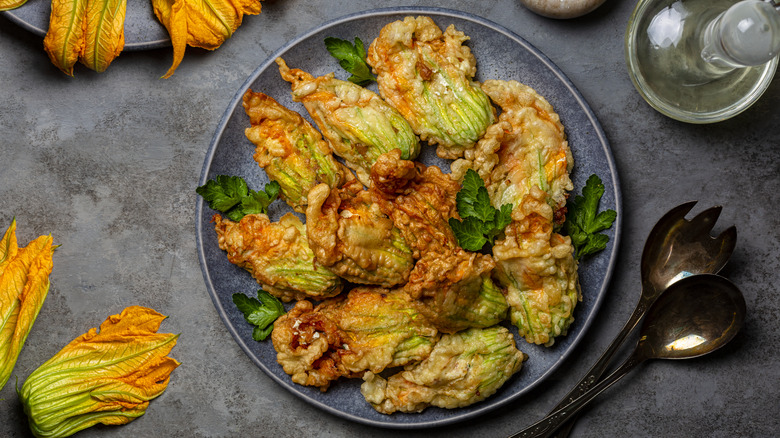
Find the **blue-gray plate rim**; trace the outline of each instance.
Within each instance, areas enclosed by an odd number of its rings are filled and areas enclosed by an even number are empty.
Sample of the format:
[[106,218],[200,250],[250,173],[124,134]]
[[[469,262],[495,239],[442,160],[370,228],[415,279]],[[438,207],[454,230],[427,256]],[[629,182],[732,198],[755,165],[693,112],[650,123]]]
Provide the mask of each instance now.
[[[404,7],[364,11],[329,21],[299,36],[276,51],[252,73],[235,95],[219,123],[205,158],[199,185],[221,174],[243,176],[252,189],[261,189],[268,179],[252,158],[254,147],[244,136],[244,129],[249,123],[241,105],[243,95],[247,89],[264,92],[308,118],[304,108],[291,100],[288,84],[279,77],[274,58],[283,57],[291,68],[301,68],[317,76],[335,71],[338,78],[344,79],[348,76],[328,54],[322,41],[329,36],[350,40],[359,37],[368,45],[378,34],[383,25],[410,15],[428,15],[442,28],[452,24],[472,38],[468,43],[477,59],[477,80],[492,78],[520,81],[534,88],[552,104],[564,124],[575,162],[572,178],[576,193],[580,193],[588,177],[594,173],[600,176],[606,189],[600,205],[617,211],[617,218],[612,228],[606,232],[610,238],[606,250],[580,263],[580,277],[584,298],[575,311],[576,318],[567,336],[559,338],[553,347],[547,348],[529,344],[518,338],[518,347],[530,356],[521,371],[511,379],[493,396],[471,406],[449,410],[431,407],[418,414],[397,413],[390,415],[378,414],[360,395],[360,379],[338,380],[325,392],[294,384],[277,363],[271,340],[257,342],[252,339],[252,329],[231,301],[232,294],[239,292],[254,295],[259,287],[248,273],[228,262],[225,253],[218,248],[215,232],[210,221],[214,213],[199,197],[196,206],[196,234],[198,253],[206,287],[219,314],[232,336],[252,361],[272,379],[303,400],[334,415],[368,425],[397,429],[407,429],[443,426],[474,418],[518,400],[546,379],[563,364],[573,349],[585,336],[606,294],[616,260],[622,221],[621,198],[617,171],[605,134],[591,109],[569,79],[547,57],[518,35],[486,19],[467,13],[439,8]],[[428,165],[440,162],[431,146],[423,150],[420,160]],[[269,214],[273,219],[288,209],[280,201],[270,207]]]

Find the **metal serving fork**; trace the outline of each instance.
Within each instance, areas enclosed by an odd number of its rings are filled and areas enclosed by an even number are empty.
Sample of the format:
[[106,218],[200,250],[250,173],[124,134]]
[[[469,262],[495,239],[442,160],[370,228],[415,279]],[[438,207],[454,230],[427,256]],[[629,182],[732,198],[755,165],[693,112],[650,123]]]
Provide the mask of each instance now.
[[[641,261],[642,292],[636,307],[629,319],[613,341],[589,371],[571,391],[550,412],[556,411],[581,395],[598,382],[615,354],[640,321],[650,306],[666,288],[678,280],[692,274],[717,273],[725,266],[735,247],[737,234],[733,225],[716,237],[709,236],[722,210],[721,206],[712,207],[700,213],[690,220],[685,219],[685,215],[693,208],[697,201],[691,201],[675,207],[663,216],[652,229],[645,244]],[[559,438],[568,437],[576,417],[560,428],[555,436]],[[515,434],[511,438],[520,436]]]

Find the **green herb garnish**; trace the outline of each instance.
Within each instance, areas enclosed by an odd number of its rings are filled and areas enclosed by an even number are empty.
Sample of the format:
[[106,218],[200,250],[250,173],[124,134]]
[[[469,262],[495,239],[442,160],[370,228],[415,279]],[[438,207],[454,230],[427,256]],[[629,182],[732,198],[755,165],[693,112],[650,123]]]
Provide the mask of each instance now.
[[249,189],[243,178],[235,176],[218,175],[214,180],[210,180],[204,185],[197,188],[196,192],[203,197],[211,209],[224,213],[230,220],[238,221],[247,214],[266,214],[268,206],[278,197],[280,190],[280,185],[275,181],[266,184],[263,191],[254,191]]
[[354,45],[348,41],[333,37],[327,37],[324,41],[326,48],[331,55],[338,60],[341,67],[353,75],[347,79],[358,85],[364,86],[375,80],[370,68],[366,62],[366,52],[362,41],[356,37]]
[[608,236],[599,232],[611,227],[617,215],[616,211],[610,209],[598,213],[599,202],[606,189],[598,175],[593,174],[588,179],[582,191],[583,196],[577,196],[570,204],[569,213],[563,227],[571,238],[575,251],[575,256],[577,260],[605,249],[609,240]]
[[499,210],[493,207],[483,180],[474,170],[469,169],[464,177],[462,187],[456,196],[456,205],[462,221],[453,218],[449,218],[449,224],[452,229],[459,244],[462,248],[471,251],[479,251],[488,243],[492,244],[495,239],[511,221],[512,204],[503,204]]
[[273,329],[273,324],[276,319],[285,313],[284,307],[280,301],[269,293],[259,288],[258,293],[258,298],[253,298],[241,293],[236,293],[232,295],[232,299],[238,310],[242,312],[246,321],[251,324],[256,326],[253,332],[253,340],[258,341],[265,340],[271,333]]

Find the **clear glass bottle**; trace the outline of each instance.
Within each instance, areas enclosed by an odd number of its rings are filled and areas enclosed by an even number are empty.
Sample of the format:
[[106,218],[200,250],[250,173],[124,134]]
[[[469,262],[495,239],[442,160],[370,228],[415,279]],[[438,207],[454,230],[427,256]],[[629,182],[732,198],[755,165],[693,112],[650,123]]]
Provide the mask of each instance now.
[[771,81],[777,66],[780,47],[780,14],[770,2],[757,0],[640,0],[631,18],[626,36],[626,56],[632,81],[650,105],[670,117],[692,123],[708,123],[723,120],[744,111],[761,95]]

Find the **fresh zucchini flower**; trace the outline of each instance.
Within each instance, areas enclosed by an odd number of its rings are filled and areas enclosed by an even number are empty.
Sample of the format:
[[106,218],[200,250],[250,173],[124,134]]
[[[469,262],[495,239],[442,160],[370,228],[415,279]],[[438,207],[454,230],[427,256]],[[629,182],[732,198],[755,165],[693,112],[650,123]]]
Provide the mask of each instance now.
[[372,91],[350,82],[336,79],[333,73],[315,78],[310,74],[298,69],[290,69],[282,58],[276,58],[282,78],[291,83],[293,100],[302,102],[324,136],[329,142],[334,153],[344,159],[347,166],[355,171],[358,179],[366,186],[370,186],[371,182],[369,176],[372,166],[380,155],[394,149],[399,149],[404,160],[414,160],[420,152],[419,142],[408,122],[393,108]]
[[472,80],[476,73],[476,60],[468,47],[463,44],[470,38],[450,25],[444,32],[428,17],[410,17],[386,25],[381,31],[379,36],[369,47],[367,61],[377,75],[380,94],[402,114],[422,140],[439,145],[437,152],[440,157],[450,159],[459,158],[468,149],[472,148],[495,118],[495,111],[486,95],[477,83]]
[[299,218],[288,212],[277,222],[271,222],[266,214],[250,214],[243,217],[238,223],[216,214],[213,219],[220,249],[227,251],[228,261],[249,271],[265,291],[286,302],[308,298],[320,299],[333,296],[339,293],[343,286],[341,279],[331,271],[315,261],[314,254],[308,243],[306,227]]
[[4,11],[11,10],[15,9],[23,5],[28,1],[26,0],[0,0],[0,11]]
[[553,232],[553,209],[546,201],[546,194],[535,185],[530,192],[512,214],[513,221],[505,230],[505,238],[493,245],[493,254],[497,264],[496,278],[507,290],[506,299],[510,307],[511,322],[517,326],[520,336],[525,337],[528,342],[548,346],[553,345],[555,337],[565,335],[574,318],[572,314],[580,297],[577,267],[570,238]]
[[281,196],[296,212],[305,213],[308,192],[319,183],[325,183],[331,187],[339,187],[344,180],[343,166],[334,159],[330,148],[319,132],[297,113],[286,108],[269,96],[249,90],[243,95],[243,106],[250,120],[251,127],[245,130],[246,137],[256,145],[254,159],[266,172],[271,180],[279,182],[281,189]]
[[21,350],[43,304],[49,289],[49,278],[53,265],[52,256],[54,248],[51,236],[39,236],[26,247],[19,249],[16,234],[16,223],[14,219],[0,242],[0,389],[4,386],[11,374]]
[[52,0],[47,32],[43,42],[44,49],[54,65],[69,76],[73,76],[74,65],[78,61],[96,72],[103,72],[123,50],[125,42],[124,29],[127,0],[100,0],[92,1]]
[[169,382],[170,374],[180,363],[167,355],[176,343],[178,335],[157,333],[164,316],[151,309],[131,305],[120,314],[111,316],[100,326],[100,332],[95,328],[76,338],[29,376],[18,393],[34,437],[65,437],[96,424],[115,425],[125,424],[144,414],[151,400],[162,394]]
[[416,413],[432,406],[449,409],[463,407],[481,401],[493,394],[513,375],[521,369],[523,361],[527,359],[526,355],[517,349],[512,334],[503,326],[479,329],[475,328],[453,334],[443,335],[429,356],[420,363],[409,367],[405,370],[386,379],[371,372],[364,373],[361,391],[368,402],[379,412],[386,414],[397,412]]
[[306,220],[306,227],[310,244],[318,261],[346,280],[358,284],[372,284],[384,287],[390,287],[407,282],[414,263],[411,250],[390,218],[381,212],[379,207],[372,199],[371,193],[363,188],[360,182],[354,180],[341,188],[331,189],[325,184],[318,185],[309,193]]
[[163,78],[168,78],[173,74],[183,59],[187,46],[203,48],[209,50],[215,50],[234,34],[242,22],[244,15],[258,15],[261,11],[261,0],[212,0],[205,2],[194,0],[152,0],[152,5],[155,15],[160,23],[167,29],[173,50],[173,64]]

